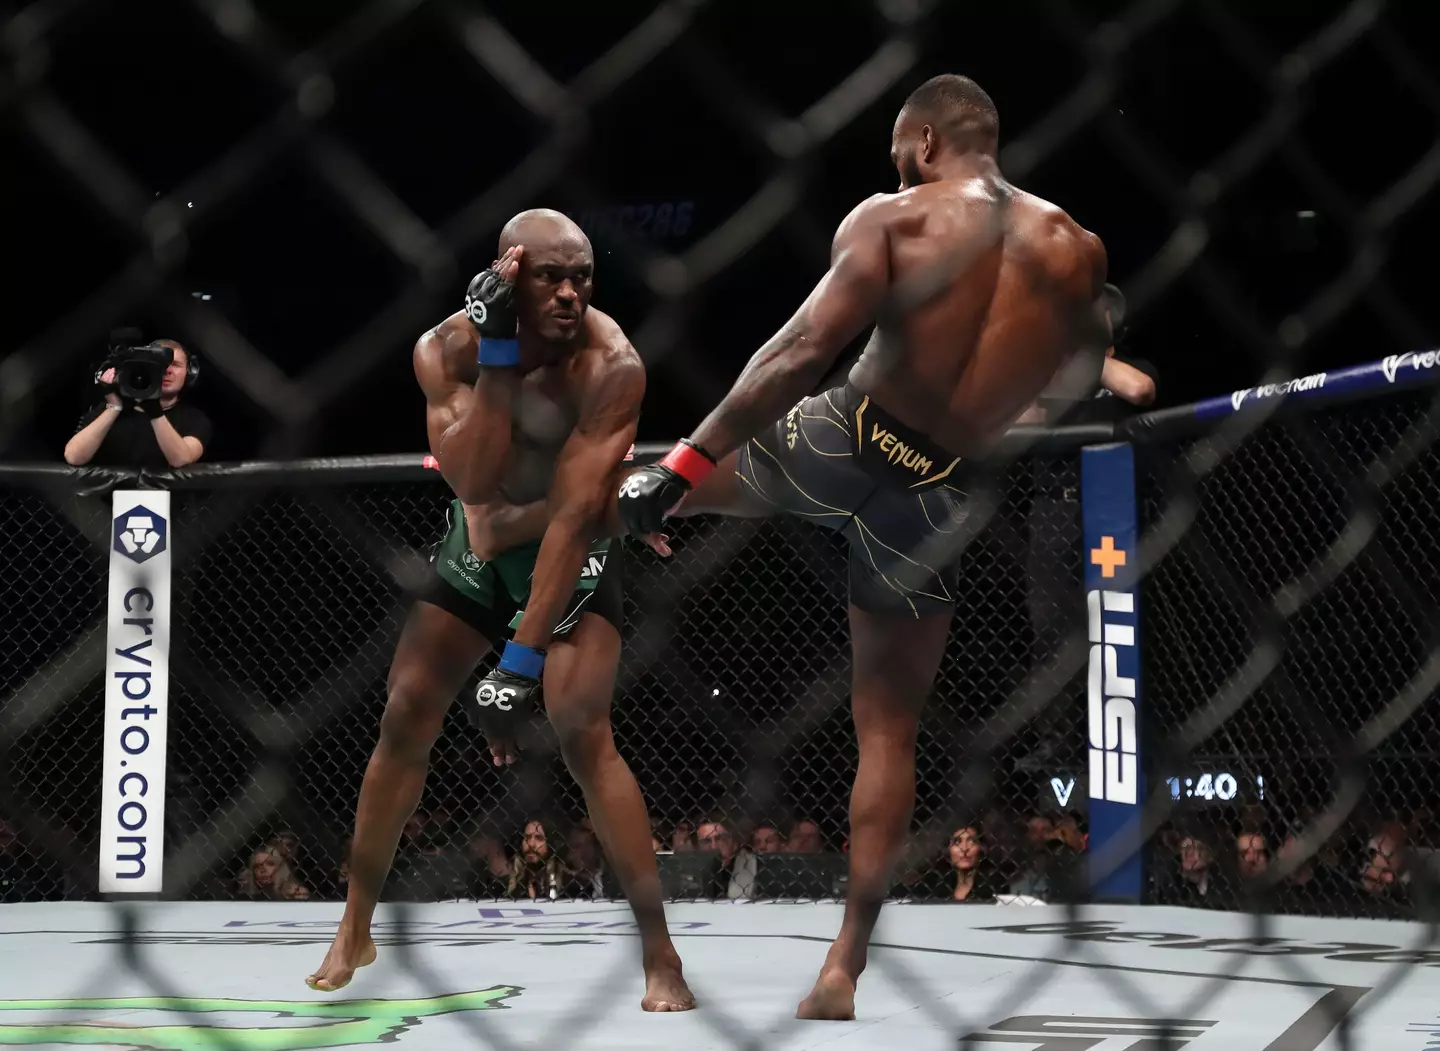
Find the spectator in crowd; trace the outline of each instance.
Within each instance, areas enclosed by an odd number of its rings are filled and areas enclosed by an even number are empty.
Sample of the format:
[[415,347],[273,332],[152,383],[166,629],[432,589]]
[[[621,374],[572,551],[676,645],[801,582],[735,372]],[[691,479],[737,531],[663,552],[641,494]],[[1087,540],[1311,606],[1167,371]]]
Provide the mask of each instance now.
[[1050,840],[1055,828],[1055,822],[1051,816],[1044,814],[1033,814],[1026,820],[1025,839],[1026,845],[1032,853],[1041,849]]
[[1324,860],[1325,850],[1323,846],[1315,856],[1299,859],[1302,846],[1299,831],[1289,834],[1282,843],[1276,855],[1277,864],[1282,868],[1295,861],[1295,871],[1284,877],[1278,888],[1278,903],[1283,912],[1313,911],[1323,907],[1333,908],[1348,897],[1353,897],[1353,891],[1342,874]]
[[568,832],[566,844],[566,863],[571,878],[564,891],[564,896],[578,898],[597,899],[605,897],[603,883],[604,863],[603,854],[598,839],[590,829],[577,825]]
[[753,852],[757,854],[779,853],[785,849],[784,841],[777,826],[767,821],[762,821],[755,826],[750,837],[750,845]]
[[937,863],[937,849],[934,841],[912,831],[907,837],[895,867],[895,876],[887,897],[902,900],[915,900],[945,896],[945,874]]
[[241,873],[237,881],[238,897],[254,900],[307,900],[312,896],[309,888],[295,878],[280,848],[271,842],[253,853],[249,863]]
[[156,344],[173,350],[173,359],[166,369],[158,398],[136,403],[123,399],[111,386],[115,381],[113,368],[99,376],[102,388],[109,388],[102,401],[83,414],[78,430],[65,446],[63,459],[72,466],[90,465],[120,467],[182,467],[200,460],[211,438],[212,428],[207,415],[188,402],[188,389],[199,369],[192,369],[188,351],[174,340],[157,340]]
[[802,818],[793,823],[786,839],[786,851],[792,853],[819,853],[825,850],[818,823],[808,818]]
[[513,863],[500,839],[488,833],[479,833],[471,837],[465,848],[470,870],[468,890],[472,897],[479,899],[497,899],[506,897],[509,893],[510,881],[513,871]]
[[671,835],[671,850],[675,853],[689,852],[696,850],[695,825],[687,819],[681,819],[675,826]]
[[949,899],[955,901],[988,902],[995,900],[995,889],[991,879],[979,828],[973,825],[966,825],[955,829],[949,840],[948,855],[950,866],[954,873],[954,879],[949,889]]
[[1270,862],[1268,844],[1264,835],[1256,830],[1239,833],[1236,838],[1236,854],[1238,873],[1242,880],[1249,882],[1257,881],[1264,876]]
[[698,850],[718,853],[719,865],[711,877],[708,896],[715,898],[741,899],[754,897],[757,866],[754,853],[748,849],[736,850],[736,838],[719,816],[713,816],[699,826],[697,833]]
[[558,897],[563,887],[568,884],[570,875],[552,849],[547,823],[541,819],[533,818],[525,823],[519,851],[514,861],[507,889],[510,898],[528,898],[533,900]]
[[1218,906],[1223,905],[1214,852],[1208,840],[1200,833],[1189,833],[1182,838],[1179,845],[1180,867],[1179,879],[1170,892],[1170,904],[1199,906],[1203,905]]
[[1360,885],[1367,895],[1370,908],[1382,914],[1393,910],[1406,911],[1410,903],[1409,896],[1408,846],[1405,826],[1396,822],[1386,824],[1367,843],[1367,859],[1361,871]]

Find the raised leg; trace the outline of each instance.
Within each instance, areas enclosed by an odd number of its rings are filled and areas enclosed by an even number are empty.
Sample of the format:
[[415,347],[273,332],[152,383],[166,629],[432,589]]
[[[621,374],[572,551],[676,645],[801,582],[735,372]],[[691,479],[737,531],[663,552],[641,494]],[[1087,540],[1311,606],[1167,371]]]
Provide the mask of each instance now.
[[596,614],[586,613],[568,638],[551,643],[543,675],[546,712],[556,731],[564,760],[583,792],[597,837],[635,916],[640,936],[646,990],[641,1007],[647,1011],[684,1011],[696,1005],[684,978],[679,957],[666,926],[662,893],[645,805],[637,781],[614,745],[610,712],[620,653],[620,637],[614,626]]
[[380,736],[365,773],[357,809],[346,905],[336,937],[321,966],[307,978],[307,984],[318,991],[336,991],[348,985],[356,969],[375,961],[376,951],[369,927],[405,823],[420,802],[433,745],[440,732],[444,715],[490,643],[478,632],[448,612],[424,602],[415,602],[401,635],[389,676],[387,701],[381,723]]
[[948,613],[919,618],[868,613],[852,605],[850,611],[853,655],[852,709],[859,747],[859,763],[850,808],[849,884],[843,922],[811,993],[800,1005],[797,1018],[853,1020],[855,986],[866,964],[868,945],[908,830],[915,799],[915,749],[920,715],[943,656],[951,617]]

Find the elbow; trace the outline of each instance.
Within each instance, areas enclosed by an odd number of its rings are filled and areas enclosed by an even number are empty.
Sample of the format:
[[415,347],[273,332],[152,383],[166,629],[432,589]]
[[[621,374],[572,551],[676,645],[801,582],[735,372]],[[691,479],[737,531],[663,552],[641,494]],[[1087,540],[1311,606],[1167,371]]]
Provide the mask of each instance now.
[[89,462],[90,457],[81,455],[79,450],[75,447],[75,443],[71,442],[66,445],[63,453],[63,457],[66,463],[71,466],[82,466]]
[[1144,376],[1142,380],[1137,384],[1134,401],[1136,405],[1148,406],[1154,403],[1157,394],[1155,382],[1149,376]]

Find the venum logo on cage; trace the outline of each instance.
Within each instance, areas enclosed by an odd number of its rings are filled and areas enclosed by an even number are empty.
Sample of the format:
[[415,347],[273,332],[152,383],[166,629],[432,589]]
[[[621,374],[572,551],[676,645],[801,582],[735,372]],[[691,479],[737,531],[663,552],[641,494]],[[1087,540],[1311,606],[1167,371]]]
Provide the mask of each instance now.
[[1414,371],[1428,370],[1440,363],[1440,351],[1433,350],[1425,353],[1407,352],[1397,355],[1390,355],[1383,359],[1381,367],[1387,383],[1396,383],[1400,368],[1407,365]]
[[114,549],[137,563],[142,563],[164,551],[166,547],[167,525],[165,518],[140,504],[114,519]]
[[[1137,662],[1134,591],[1097,589],[1087,592],[1088,632],[1091,644],[1087,688],[1090,782],[1090,799],[1136,805],[1138,796],[1138,752],[1136,706]],[[1125,565],[1125,552],[1114,548],[1114,538],[1106,536],[1092,558],[1110,555],[1115,564]]]
[[1258,400],[1298,392],[1323,389],[1327,376],[1325,372],[1303,377],[1299,377],[1276,384],[1271,384],[1234,391],[1231,396],[1232,409],[1238,411],[1248,399]]
[[1135,1018],[1033,1015],[1012,1017],[993,1024],[987,1032],[975,1032],[961,1039],[961,1047],[992,1044],[1023,1045],[1030,1051],[1089,1051],[1093,1049],[1140,1051],[1147,1048],[1177,1051],[1204,1035],[1206,1031],[1218,1023],[1214,1020],[1162,1018]]

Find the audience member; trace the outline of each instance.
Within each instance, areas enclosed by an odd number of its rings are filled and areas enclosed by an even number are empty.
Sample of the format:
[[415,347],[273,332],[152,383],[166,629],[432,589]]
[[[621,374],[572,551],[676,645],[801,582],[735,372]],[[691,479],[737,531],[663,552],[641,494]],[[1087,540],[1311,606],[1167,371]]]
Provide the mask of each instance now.
[[710,878],[708,897],[738,899],[754,897],[757,866],[754,853],[748,849],[736,850],[735,838],[719,816],[713,816],[699,826],[697,840],[699,850],[714,852],[719,855],[719,865]]
[[310,890],[294,876],[280,848],[271,843],[254,852],[248,864],[237,879],[238,897],[254,900],[308,900],[311,896]]
[[676,853],[688,852],[696,850],[695,831],[694,823],[682,818],[674,827],[671,837],[671,850]]
[[498,899],[508,896],[513,867],[512,861],[500,839],[488,833],[480,833],[471,837],[466,846],[466,853],[470,871],[469,886],[471,895],[478,899]]
[[778,853],[784,851],[784,841],[777,826],[769,822],[762,821],[755,826],[750,837],[750,846],[754,853],[759,854]]
[[533,818],[524,825],[520,849],[513,863],[507,890],[508,897],[533,899],[556,898],[569,881],[569,874],[560,859],[555,856],[550,845],[551,838],[544,820]]
[[976,826],[966,825],[958,828],[953,832],[949,841],[948,852],[949,863],[954,873],[953,883],[948,887],[950,899],[956,901],[987,902],[995,900],[995,889],[990,876],[980,831]]
[[1264,876],[1269,864],[1269,851],[1265,836],[1259,832],[1240,832],[1236,839],[1236,856],[1238,873],[1241,879],[1252,883]]
[[786,851],[793,853],[819,853],[825,850],[818,823],[806,817],[796,821],[791,827],[786,839]]
[[564,891],[566,897],[597,899],[605,897],[603,884],[604,858],[598,839],[592,831],[578,824],[567,834],[566,849],[566,864],[570,877]]

